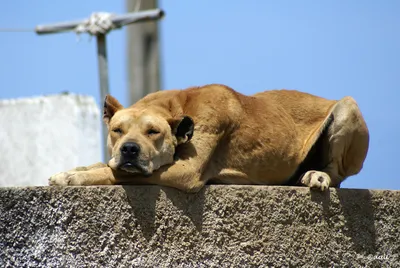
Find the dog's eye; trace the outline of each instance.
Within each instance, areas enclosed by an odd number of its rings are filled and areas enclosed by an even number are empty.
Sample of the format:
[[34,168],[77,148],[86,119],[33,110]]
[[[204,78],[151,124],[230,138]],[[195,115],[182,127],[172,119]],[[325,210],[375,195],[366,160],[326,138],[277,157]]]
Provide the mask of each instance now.
[[151,129],[147,131],[147,134],[150,135],[155,135],[160,133],[160,132],[154,129]]
[[112,130],[114,132],[120,134],[122,134],[122,132],[121,128],[116,128]]

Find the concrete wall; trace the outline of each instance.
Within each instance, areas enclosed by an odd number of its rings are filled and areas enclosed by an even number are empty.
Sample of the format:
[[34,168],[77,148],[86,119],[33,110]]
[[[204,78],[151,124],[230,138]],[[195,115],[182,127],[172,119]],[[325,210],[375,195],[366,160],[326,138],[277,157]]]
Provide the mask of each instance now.
[[186,194],[173,189],[154,186],[105,187],[47,187],[25,188],[0,188],[0,267],[124,267],[344,267],[400,267],[400,191],[332,189],[328,193],[312,192],[307,188],[252,186],[208,186],[198,194]]
[[98,107],[92,97],[68,94],[22,99],[0,100],[0,186],[24,186],[47,185],[47,180],[52,174],[70,169],[80,165],[89,165],[101,160],[100,128],[101,124]]

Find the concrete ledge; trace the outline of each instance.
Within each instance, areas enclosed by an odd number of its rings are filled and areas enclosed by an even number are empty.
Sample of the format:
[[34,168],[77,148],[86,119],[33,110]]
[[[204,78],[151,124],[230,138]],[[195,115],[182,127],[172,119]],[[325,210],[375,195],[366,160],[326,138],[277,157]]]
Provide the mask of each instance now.
[[154,186],[72,187],[50,187],[0,188],[0,267],[7,267],[146,267],[248,267],[252,266],[317,267],[400,267],[400,191],[333,189],[328,193],[310,192],[308,188],[253,186],[216,186],[208,186],[198,194],[186,194],[174,189]]

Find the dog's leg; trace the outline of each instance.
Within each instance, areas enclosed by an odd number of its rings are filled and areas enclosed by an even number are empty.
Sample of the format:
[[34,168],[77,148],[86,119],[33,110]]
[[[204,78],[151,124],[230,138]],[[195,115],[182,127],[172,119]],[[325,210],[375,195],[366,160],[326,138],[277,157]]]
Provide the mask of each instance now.
[[[107,166],[102,168],[93,169],[85,171],[65,172],[52,176],[49,180],[49,185],[98,185],[127,184],[133,185],[138,184],[153,184],[172,187],[188,192],[195,192],[199,190],[204,186],[211,175],[207,171],[208,162],[211,157],[222,134],[216,135],[217,134],[198,133],[199,137],[192,140],[193,146],[189,146],[188,156],[176,161],[172,165],[163,166],[157,170],[149,177],[138,174],[131,174],[126,172],[116,171]],[[203,176],[207,173],[207,177]]]
[[87,166],[83,166],[77,167],[71,170],[67,171],[68,172],[86,171],[94,169],[102,168],[107,167],[107,164],[99,162],[98,163]]
[[100,168],[84,171],[63,172],[52,176],[49,180],[49,185],[78,186],[89,185],[113,185],[117,184],[128,185],[136,185],[153,184],[172,187],[188,192],[195,192],[201,189],[205,185],[206,181],[202,179],[200,172],[195,172],[193,161],[183,161],[179,160],[172,165],[164,166],[154,172],[150,177],[146,177],[140,174],[132,174],[125,172],[112,170],[110,167]]
[[334,119],[332,123],[327,130],[326,135],[327,143],[328,149],[323,151],[330,155],[326,158],[328,162],[325,168],[321,171],[311,170],[305,173],[301,181],[304,185],[324,191],[330,187],[340,187],[341,182],[347,178],[360,172],[367,154],[369,145],[369,134],[366,124],[355,100],[350,97],[345,97],[336,104],[332,112]]
[[[96,165],[95,168],[79,170],[79,168],[65,172],[58,173],[49,178],[49,185],[60,185],[64,186],[71,185],[81,186],[86,185],[111,185],[115,184],[115,177],[111,169],[106,165]],[[93,165],[88,167],[95,166]]]
[[92,164],[94,165],[76,167],[76,168],[69,170],[65,172],[61,172],[52,176],[49,180],[49,184],[52,185],[56,182],[60,182],[65,179],[66,180],[68,181],[70,179],[66,179],[72,176],[74,174],[78,172],[86,171],[103,168],[107,167],[107,165],[103,163],[99,162],[100,163]]

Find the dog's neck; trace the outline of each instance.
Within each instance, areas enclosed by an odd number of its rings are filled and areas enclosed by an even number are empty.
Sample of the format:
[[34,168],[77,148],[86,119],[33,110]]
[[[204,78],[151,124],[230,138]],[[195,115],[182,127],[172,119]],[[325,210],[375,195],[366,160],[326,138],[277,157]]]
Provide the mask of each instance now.
[[168,91],[161,91],[148,95],[130,107],[132,108],[144,110],[145,109],[151,109],[162,115],[166,118],[176,118],[180,117],[185,114],[187,106],[188,99],[186,95],[182,94],[178,91],[171,91],[176,94],[162,94]]

